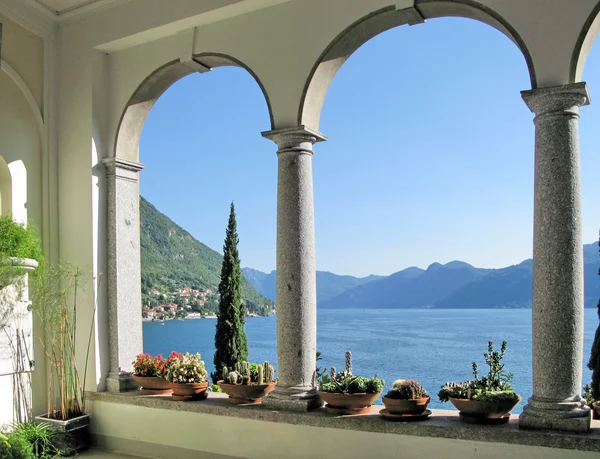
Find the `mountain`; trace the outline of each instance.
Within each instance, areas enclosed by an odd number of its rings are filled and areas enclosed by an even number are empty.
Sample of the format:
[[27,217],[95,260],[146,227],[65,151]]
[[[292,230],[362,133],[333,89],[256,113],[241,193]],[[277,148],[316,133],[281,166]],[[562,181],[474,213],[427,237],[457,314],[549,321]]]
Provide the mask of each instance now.
[[[412,275],[407,275],[406,271],[413,269],[404,270],[382,279],[351,289],[319,305],[324,308],[361,308],[370,309],[427,307],[440,308],[502,308],[531,307],[532,289],[532,271],[533,261],[529,259],[517,265],[499,269],[486,269],[476,268],[464,262],[456,261],[443,265],[435,262],[424,271],[412,271]],[[595,307],[600,297],[600,279],[598,275],[599,260],[598,247],[596,243],[583,246],[584,266],[584,295],[585,307]]]
[[[498,308],[531,307],[533,275],[532,276],[533,259],[528,259],[517,265],[492,271],[486,276],[462,287],[438,302],[435,306],[441,308]],[[598,253],[598,244],[585,244],[583,248],[584,268],[584,301],[585,307],[595,307],[600,297],[600,279],[598,275],[598,267],[600,260]]]
[[[142,292],[147,292],[153,288],[161,292],[175,292],[184,287],[203,290],[210,289],[214,292],[218,291],[222,261],[222,255],[198,241],[158,210],[144,198],[140,196],[140,225]],[[274,306],[273,302],[256,291],[244,276],[243,281],[243,296],[251,312],[262,313],[270,312]]]
[[[316,275],[317,293],[317,302],[320,303],[328,300],[338,295],[347,290],[373,281],[384,277],[372,275],[361,278],[345,275],[339,275],[325,271],[317,271]],[[256,290],[263,295],[275,301],[276,293],[276,270],[270,273],[266,273],[250,268],[242,268],[243,273]]]
[[413,267],[400,271],[389,276],[349,290],[321,304],[322,308],[358,308],[373,309],[431,307],[438,301],[442,299],[458,288],[485,275],[487,270],[475,268],[467,263],[455,261],[444,265],[433,263],[425,271]]

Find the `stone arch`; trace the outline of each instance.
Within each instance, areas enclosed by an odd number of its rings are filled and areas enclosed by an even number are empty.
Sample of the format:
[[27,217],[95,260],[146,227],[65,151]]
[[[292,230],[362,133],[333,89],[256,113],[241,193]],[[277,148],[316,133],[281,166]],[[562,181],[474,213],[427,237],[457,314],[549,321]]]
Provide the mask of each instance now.
[[525,59],[529,71],[532,88],[536,88],[536,77],[532,58],[523,40],[512,26],[499,14],[487,7],[471,0],[415,0],[413,8],[397,9],[393,6],[383,8],[364,17],[355,22],[339,34],[329,45],[321,55],[311,70],[303,91],[298,114],[298,124],[318,129],[321,109],[330,84],[337,72],[345,62],[355,51],[372,38],[388,30],[405,24],[412,25],[423,23],[427,19],[446,17],[461,17],[480,21],[498,30],[509,38],[519,48]]
[[114,149],[114,158],[135,162],[139,160],[138,150],[140,137],[145,121],[153,106],[162,94],[177,81],[195,72],[204,73],[219,67],[230,66],[243,68],[251,75],[259,86],[265,98],[269,114],[271,126],[274,125],[272,108],[269,98],[264,86],[252,69],[234,57],[219,53],[201,53],[193,56],[193,61],[185,62],[178,59],[167,63],[153,72],[138,87],[128,102],[122,114],[117,130]]
[[12,181],[9,168],[6,162],[2,156],[0,156],[0,215],[10,215],[12,212]]
[[571,59],[570,82],[577,82],[581,81],[585,64],[590,50],[596,38],[600,32],[600,0],[588,17],[580,33]]

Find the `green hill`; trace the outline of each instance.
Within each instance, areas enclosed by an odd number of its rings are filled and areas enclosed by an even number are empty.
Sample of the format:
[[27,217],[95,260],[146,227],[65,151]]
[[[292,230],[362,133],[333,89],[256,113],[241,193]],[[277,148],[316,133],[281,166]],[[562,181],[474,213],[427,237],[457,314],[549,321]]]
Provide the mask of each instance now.
[[[222,255],[193,238],[190,234],[160,212],[150,203],[140,195],[140,211],[141,227],[140,231],[142,275],[142,293],[144,304],[152,300],[149,291],[155,289],[161,292],[175,292],[184,287],[202,290],[210,289],[217,293],[222,262]],[[274,303],[257,292],[244,277],[243,282],[243,295],[250,312],[261,314],[271,313],[274,308]],[[215,297],[207,303],[208,310],[215,313],[218,304]]]

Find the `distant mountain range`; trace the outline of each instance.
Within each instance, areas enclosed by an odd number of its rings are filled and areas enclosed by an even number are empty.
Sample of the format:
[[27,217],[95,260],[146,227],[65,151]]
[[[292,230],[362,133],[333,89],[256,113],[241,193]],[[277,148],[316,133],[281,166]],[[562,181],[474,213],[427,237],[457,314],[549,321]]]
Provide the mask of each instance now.
[[[425,270],[415,267],[411,267],[387,276],[372,276],[361,278],[342,276],[327,272],[317,272],[317,301],[320,308],[340,309],[345,308],[378,309],[403,308],[462,308],[466,309],[483,308],[530,308],[532,295],[532,260],[528,259],[517,265],[499,269],[488,269],[476,268],[464,262],[456,261],[445,264],[433,263]],[[585,307],[595,307],[600,297],[600,289],[598,245],[594,243],[583,246],[584,256]],[[275,301],[275,271],[268,274],[253,269],[243,268],[246,277],[257,291]]]
[[[338,275],[325,271],[317,271],[316,275],[317,289],[317,302],[323,302],[329,300],[344,292],[356,287],[378,279],[382,279],[385,277],[372,275],[367,277],[359,278],[347,275]],[[260,294],[274,300],[276,295],[276,270],[270,273],[266,273],[250,268],[243,268],[242,270],[246,278]]]

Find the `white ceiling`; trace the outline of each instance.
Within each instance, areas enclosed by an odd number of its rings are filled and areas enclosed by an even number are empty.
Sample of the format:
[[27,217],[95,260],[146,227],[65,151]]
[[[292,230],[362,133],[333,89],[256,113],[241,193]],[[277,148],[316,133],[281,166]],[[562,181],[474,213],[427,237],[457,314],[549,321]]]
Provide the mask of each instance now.
[[114,1],[106,0],[34,0],[38,3],[50,10],[54,13],[60,15],[77,9],[78,8],[90,5],[93,7],[95,3],[100,3],[104,5],[115,2],[120,0],[112,0]]

